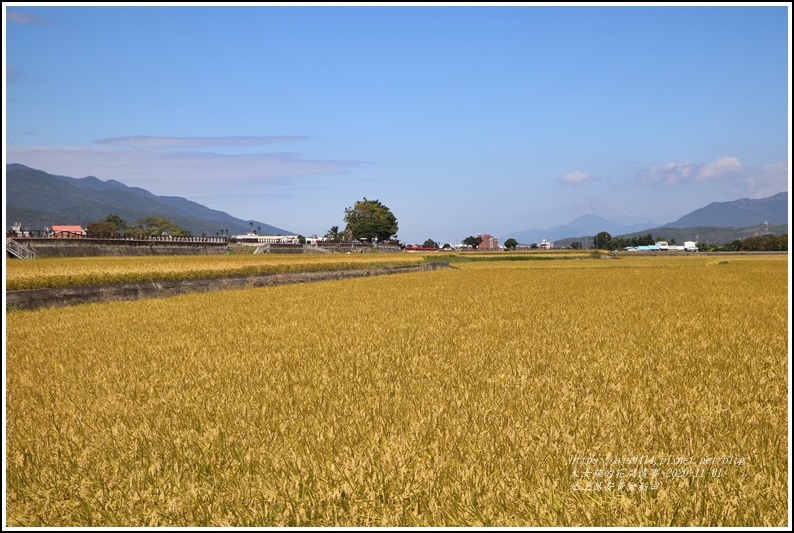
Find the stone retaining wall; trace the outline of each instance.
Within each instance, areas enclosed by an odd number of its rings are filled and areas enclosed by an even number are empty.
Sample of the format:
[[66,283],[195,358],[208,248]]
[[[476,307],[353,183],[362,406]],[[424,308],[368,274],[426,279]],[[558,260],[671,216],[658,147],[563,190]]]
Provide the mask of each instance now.
[[[76,257],[109,256],[163,255],[206,255],[225,254],[229,252],[229,243],[210,238],[204,243],[199,236],[194,241],[81,238],[17,238],[17,242],[33,250],[37,257]],[[398,252],[402,251],[399,246],[389,245],[379,245],[375,250],[371,245],[344,243],[323,243],[316,247],[327,251],[339,253]],[[260,246],[256,253],[285,253],[298,254],[307,252],[304,245],[275,243]]]

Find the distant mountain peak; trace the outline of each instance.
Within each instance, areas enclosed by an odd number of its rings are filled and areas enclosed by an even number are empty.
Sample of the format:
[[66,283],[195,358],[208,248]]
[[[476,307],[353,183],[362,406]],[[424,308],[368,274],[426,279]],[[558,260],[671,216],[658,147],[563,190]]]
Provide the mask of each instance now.
[[572,225],[582,223],[586,223],[597,222],[595,223],[604,222],[608,222],[614,224],[614,222],[609,221],[597,215],[593,214],[587,214],[580,216],[575,219],[569,224]]

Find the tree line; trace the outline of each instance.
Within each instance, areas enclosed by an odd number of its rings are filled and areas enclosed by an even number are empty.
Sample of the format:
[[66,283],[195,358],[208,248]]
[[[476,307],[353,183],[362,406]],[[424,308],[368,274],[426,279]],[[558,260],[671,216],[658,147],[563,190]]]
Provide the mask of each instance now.
[[698,246],[701,251],[788,251],[788,234],[782,235],[771,235],[751,236],[741,240],[735,240],[723,246],[719,247],[704,245],[702,249],[700,243]]
[[[365,197],[344,211],[345,230],[340,231],[339,226],[332,226],[324,237],[333,242],[351,242],[356,239],[371,242],[396,242],[398,226],[396,217],[389,208],[377,200],[369,200]],[[192,233],[164,217],[158,216],[139,219],[135,222],[127,221],[115,214],[110,214],[105,219],[89,223],[85,229],[90,236],[107,237],[124,235],[189,237]],[[258,234],[262,227],[253,228],[253,222],[249,222],[252,233]],[[229,229],[222,229],[215,235],[229,236]],[[305,243],[305,237],[299,236],[301,243]]]
[[[712,245],[705,243],[697,243],[698,251],[788,251],[788,235],[769,235],[753,236],[739,240],[735,240],[728,244],[722,246]],[[663,237],[654,238],[652,234],[648,234],[629,238],[613,237],[607,232],[600,232],[594,236],[594,248],[605,250],[621,250],[630,246],[643,246],[652,245],[657,242],[664,241],[671,245],[676,245],[675,239],[667,240]],[[582,249],[581,242],[574,242],[571,247],[577,249]]]
[[154,237],[157,236],[190,237],[191,232],[182,228],[165,217],[157,216],[139,219],[135,222],[126,221],[116,214],[110,214],[105,219],[89,223],[86,228],[86,231],[89,235],[99,237],[107,237],[119,235],[137,235]]

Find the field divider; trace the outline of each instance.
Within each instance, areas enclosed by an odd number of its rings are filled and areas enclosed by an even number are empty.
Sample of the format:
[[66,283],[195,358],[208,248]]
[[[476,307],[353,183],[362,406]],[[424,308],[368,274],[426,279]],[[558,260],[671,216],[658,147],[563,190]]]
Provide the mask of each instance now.
[[433,262],[415,265],[405,265],[342,270],[329,270],[248,275],[242,276],[201,278],[174,280],[160,280],[35,289],[11,290],[5,292],[7,310],[30,310],[45,307],[62,307],[80,304],[167,297],[198,292],[209,292],[220,290],[251,288],[352,278],[436,270],[450,267],[449,262]]

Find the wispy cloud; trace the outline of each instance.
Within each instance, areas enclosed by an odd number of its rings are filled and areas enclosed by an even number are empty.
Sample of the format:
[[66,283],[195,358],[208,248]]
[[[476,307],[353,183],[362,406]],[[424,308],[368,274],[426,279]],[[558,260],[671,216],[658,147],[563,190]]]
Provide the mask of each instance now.
[[19,24],[49,24],[49,21],[44,20],[39,18],[34,15],[17,11],[8,11],[6,14],[6,19],[11,22]]
[[597,179],[596,177],[581,171],[577,170],[566,174],[562,177],[562,181],[567,184],[579,185],[584,183],[590,181]]
[[733,157],[720,157],[715,162],[704,165],[700,168],[695,179],[702,180],[718,180],[728,178],[740,174],[743,169],[741,164],[737,158]]
[[256,146],[275,143],[305,140],[307,136],[236,136],[214,137],[177,137],[155,136],[127,136],[122,137],[99,139],[92,142],[96,144],[134,148],[163,149],[186,148],[229,147]]
[[690,163],[668,163],[660,165],[654,166],[646,171],[636,176],[636,179],[644,183],[666,186],[679,184],[691,180],[697,173],[697,165]]
[[90,174],[104,180],[115,179],[128,185],[142,187],[160,195],[194,196],[199,194],[258,193],[299,178],[333,175],[345,172],[362,163],[353,161],[319,160],[303,159],[300,153],[256,153],[229,155],[210,152],[165,150],[99,148],[8,146],[6,154],[8,161],[19,163],[55,174],[81,178]]
[[769,164],[760,167],[744,167],[736,157],[724,156],[712,162],[703,164],[688,163],[669,163],[652,167],[634,177],[640,182],[651,185],[663,187],[681,185],[694,182],[720,182],[722,186],[733,194],[754,198],[765,197],[788,189],[788,165],[784,162]]
[[741,179],[738,183],[741,195],[751,198],[763,198],[784,191],[788,191],[790,180],[789,168],[787,162],[777,162],[779,163],[768,164],[756,169],[750,169],[742,175]]
[[23,81],[23,72],[19,69],[14,68],[10,67],[6,67],[6,81],[9,83],[18,83]]

